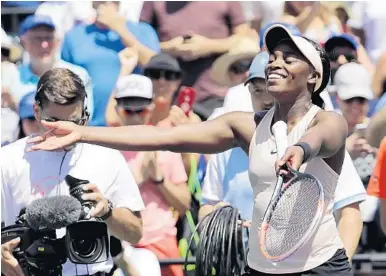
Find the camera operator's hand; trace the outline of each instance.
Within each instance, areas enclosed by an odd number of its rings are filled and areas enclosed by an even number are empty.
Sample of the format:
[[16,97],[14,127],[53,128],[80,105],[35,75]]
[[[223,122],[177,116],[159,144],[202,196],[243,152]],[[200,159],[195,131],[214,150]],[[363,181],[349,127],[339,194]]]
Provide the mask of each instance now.
[[24,274],[18,262],[14,256],[13,255],[13,250],[17,247],[20,242],[20,238],[17,238],[12,240],[1,245],[1,273],[6,276],[24,276]]
[[108,202],[106,198],[101,194],[99,190],[95,184],[86,184],[88,185],[84,185],[83,189],[86,191],[91,191],[91,192],[83,194],[82,198],[83,200],[87,200],[94,201],[95,203],[95,207],[90,215],[90,217],[101,217],[108,213],[109,209]]

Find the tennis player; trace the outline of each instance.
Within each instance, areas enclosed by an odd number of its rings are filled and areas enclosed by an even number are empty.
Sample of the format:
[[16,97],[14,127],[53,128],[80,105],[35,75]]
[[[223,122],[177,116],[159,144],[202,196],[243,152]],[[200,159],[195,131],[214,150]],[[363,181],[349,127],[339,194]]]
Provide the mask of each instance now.
[[[325,275],[346,276],[353,274],[337,230],[333,214],[333,197],[345,152],[345,140],[347,136],[347,124],[342,116],[334,112],[327,112],[322,109],[323,101],[319,94],[326,87],[330,74],[329,61],[324,50],[317,44],[299,36],[292,36],[283,25],[277,24],[269,27],[265,34],[265,43],[270,56],[266,70],[267,90],[276,100],[275,106],[266,113],[253,113],[235,112],[223,115],[214,120],[192,125],[183,125],[170,129],[163,129],[152,126],[135,126],[110,128],[77,126],[69,122],[42,122],[49,130],[45,135],[30,139],[30,143],[35,143],[26,151],[41,150],[55,150],[79,142],[96,144],[121,150],[139,151],[156,150],[169,150],[179,152],[218,153],[239,145],[250,157],[249,173],[255,196],[252,224],[250,232],[247,275]],[[280,262],[273,263],[263,257],[260,250],[258,240],[261,220],[268,205],[277,179],[276,174],[279,167],[289,161],[294,169],[312,174],[323,183],[327,206],[324,211],[322,221],[314,236],[289,257]],[[284,120],[288,126],[288,134],[287,138],[289,146],[281,160],[277,162],[276,143],[270,127],[279,120]]]

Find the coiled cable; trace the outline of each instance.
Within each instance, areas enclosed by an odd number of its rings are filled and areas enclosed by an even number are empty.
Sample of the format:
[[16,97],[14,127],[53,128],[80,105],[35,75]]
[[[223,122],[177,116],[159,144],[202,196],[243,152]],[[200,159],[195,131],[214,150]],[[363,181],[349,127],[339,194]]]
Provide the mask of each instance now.
[[[197,231],[199,234],[199,241],[196,253],[195,276],[208,276],[212,275],[221,276],[240,276],[243,272],[246,262],[246,252],[243,237],[243,229],[238,209],[228,206],[224,206],[210,213],[199,222],[190,240],[188,252],[192,244],[193,238]],[[185,258],[185,268],[186,266],[188,253]]]

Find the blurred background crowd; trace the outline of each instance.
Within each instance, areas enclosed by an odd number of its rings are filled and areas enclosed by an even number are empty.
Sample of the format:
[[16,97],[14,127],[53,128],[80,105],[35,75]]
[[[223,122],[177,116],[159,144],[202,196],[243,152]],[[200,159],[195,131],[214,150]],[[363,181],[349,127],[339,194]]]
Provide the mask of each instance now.
[[[329,57],[332,74],[324,99],[330,109],[341,113],[347,120],[350,134],[346,146],[365,190],[377,164],[381,141],[386,133],[386,13],[386,1],[311,2],[279,1],[202,2],[176,1],[131,1],[97,1],[2,1],[1,66],[2,99],[1,104],[1,144],[5,145],[38,131],[34,115],[34,97],[39,77],[54,66],[68,68],[79,75],[87,88],[88,109],[91,114],[89,126],[114,126],[148,124],[171,127],[181,124],[191,124],[216,117],[227,112],[271,109],[274,102],[268,94],[255,98],[250,96],[262,89],[257,79],[264,79],[263,60],[252,61],[263,49],[262,39],[265,29],[274,22],[286,23],[293,34],[305,36],[323,45]],[[145,182],[160,170],[168,181],[168,188],[164,192],[150,185],[141,185],[140,190],[146,206],[143,212],[144,235],[138,245],[126,245],[126,254],[138,271],[151,268],[154,255],[159,259],[185,257],[188,239],[197,222],[200,203],[215,205],[221,202],[230,203],[241,209],[243,218],[247,220],[251,218],[253,197],[243,166],[245,159],[244,152],[231,150],[223,155],[178,154],[169,152],[123,153],[138,183]],[[364,227],[356,252],[385,251],[385,238],[379,217],[379,200],[376,196],[367,195],[358,202]],[[187,87],[193,88],[195,101],[191,110],[177,104],[178,94]],[[183,275],[181,266],[162,267],[162,275]],[[228,169],[229,158],[240,161]],[[200,209],[200,216],[212,211]],[[210,164],[214,158],[219,167]],[[212,180],[222,173],[221,179]]]

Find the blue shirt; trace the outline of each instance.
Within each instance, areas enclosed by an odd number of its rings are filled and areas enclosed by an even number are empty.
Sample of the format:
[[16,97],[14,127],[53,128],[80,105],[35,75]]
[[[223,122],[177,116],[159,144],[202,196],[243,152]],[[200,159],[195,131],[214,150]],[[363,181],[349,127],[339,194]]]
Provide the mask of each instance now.
[[249,179],[248,171],[249,165],[249,158],[241,148],[235,148],[212,156],[208,163],[208,165],[204,181],[202,193],[202,203],[213,205],[221,201],[227,202],[232,206],[239,209],[242,218],[248,220],[252,220],[253,204],[253,191]]
[[[90,25],[81,25],[77,26],[67,33],[64,40],[61,54],[63,59],[71,63],[84,67],[90,75],[94,85],[93,89],[94,97],[94,114],[88,125],[101,126],[106,125],[105,118],[106,107],[115,86],[121,67],[118,55],[119,51],[123,50],[125,46],[116,32],[110,30],[98,28],[95,24]],[[126,26],[131,33],[137,38],[139,42],[156,52],[160,52],[158,35],[151,26],[145,23],[137,23],[127,22]],[[136,67],[133,73],[142,73],[141,68]]]
[[[85,69],[76,65],[72,64],[62,60],[58,60],[53,67],[60,68],[65,68],[70,70],[79,76],[81,80],[82,80],[86,87],[87,99],[87,109],[90,114],[90,118],[93,114],[93,100],[92,85],[91,80],[89,75]],[[32,72],[29,64],[22,64],[18,67],[20,76],[20,86],[16,94],[17,94],[16,98],[20,101],[22,97],[32,91],[36,91],[38,82],[40,78]]]

